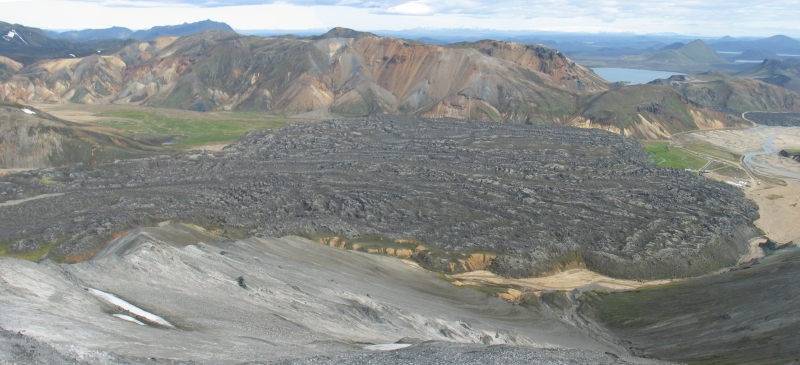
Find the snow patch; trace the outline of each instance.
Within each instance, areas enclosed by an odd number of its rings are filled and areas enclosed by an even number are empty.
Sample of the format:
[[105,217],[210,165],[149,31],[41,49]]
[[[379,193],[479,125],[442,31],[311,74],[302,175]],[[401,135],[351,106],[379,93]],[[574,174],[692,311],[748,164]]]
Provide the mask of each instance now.
[[144,326],[146,325],[142,322],[130,316],[122,314],[114,314],[113,317],[126,321],[138,324]]
[[7,41],[11,41],[14,37],[18,37],[21,41],[27,45],[28,43],[13,29],[12,29],[8,31],[6,35],[3,36],[3,40],[4,39]]
[[77,57],[73,54],[68,54],[72,57],[75,58]]
[[114,306],[131,314],[136,318],[141,319],[147,322],[165,327],[174,329],[175,327],[170,323],[161,317],[143,310],[123,300],[112,294],[107,293],[91,288],[86,288],[87,291],[94,296]]
[[33,115],[37,113],[31,110],[26,108],[23,108],[21,109],[24,113],[32,115]]
[[393,344],[383,344],[369,345],[364,347],[364,349],[376,351],[392,351],[401,349],[406,348],[411,346],[411,344],[395,343],[391,343]]

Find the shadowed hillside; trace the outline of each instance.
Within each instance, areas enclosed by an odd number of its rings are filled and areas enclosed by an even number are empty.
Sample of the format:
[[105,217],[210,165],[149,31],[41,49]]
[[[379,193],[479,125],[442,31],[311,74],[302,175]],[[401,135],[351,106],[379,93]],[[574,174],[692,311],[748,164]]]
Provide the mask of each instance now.
[[120,46],[124,42],[121,40],[98,40],[87,42],[79,42],[63,39],[53,39],[40,29],[17,24],[11,24],[0,21],[0,55],[26,65],[45,59],[83,57],[114,49]]
[[694,364],[793,364],[800,356],[797,334],[800,329],[800,312],[796,304],[800,296],[800,289],[795,280],[800,273],[800,251],[796,249],[762,259],[723,274],[688,280],[667,285],[647,287],[635,291],[622,293],[590,292],[580,298],[580,315],[592,321],[597,321],[635,355],[673,360]]
[[768,59],[763,62],[753,67],[733,75],[737,77],[757,79],[764,82],[785,88],[796,92],[800,92],[800,64],[786,62],[772,59]]

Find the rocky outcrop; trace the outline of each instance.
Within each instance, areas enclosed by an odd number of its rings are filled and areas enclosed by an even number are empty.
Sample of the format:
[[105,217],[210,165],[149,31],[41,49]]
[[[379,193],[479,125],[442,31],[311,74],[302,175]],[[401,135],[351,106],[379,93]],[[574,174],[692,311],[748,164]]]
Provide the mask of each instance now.
[[567,88],[582,91],[597,92],[609,89],[609,82],[601,78],[591,70],[575,63],[556,50],[542,45],[529,45],[510,42],[484,40],[473,43],[458,43],[449,46],[461,48],[472,48],[492,57],[510,61],[540,74],[554,84]]
[[255,131],[221,152],[124,161],[114,164],[78,165],[66,169],[21,173],[0,178],[2,198],[11,200],[46,193],[68,194],[0,208],[4,229],[0,231],[0,242],[15,242],[23,238],[42,243],[65,235],[65,243],[51,252],[55,257],[91,251],[112,234],[166,219],[197,224],[230,236],[300,234],[332,238],[326,243],[347,249],[358,243],[362,250],[391,254],[386,248],[414,250],[411,258],[434,270],[459,272],[483,267],[505,276],[530,277],[583,266],[599,273],[621,278],[644,279],[696,276],[732,265],[749,250],[748,239],[759,234],[752,222],[759,217],[755,205],[744,198],[739,189],[679,170],[657,167],[648,161],[640,144],[634,140],[598,130],[384,116],[357,120],[294,125],[275,130]]

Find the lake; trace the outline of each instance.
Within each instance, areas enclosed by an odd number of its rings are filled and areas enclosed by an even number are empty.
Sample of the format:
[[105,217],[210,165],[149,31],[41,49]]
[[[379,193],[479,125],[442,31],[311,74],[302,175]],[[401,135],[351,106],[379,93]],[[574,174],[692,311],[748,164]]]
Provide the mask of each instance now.
[[644,84],[654,80],[662,78],[665,79],[673,75],[682,75],[682,73],[663,71],[658,71],[638,69],[614,68],[593,68],[592,70],[601,77],[609,81],[614,82],[626,81],[632,84]]

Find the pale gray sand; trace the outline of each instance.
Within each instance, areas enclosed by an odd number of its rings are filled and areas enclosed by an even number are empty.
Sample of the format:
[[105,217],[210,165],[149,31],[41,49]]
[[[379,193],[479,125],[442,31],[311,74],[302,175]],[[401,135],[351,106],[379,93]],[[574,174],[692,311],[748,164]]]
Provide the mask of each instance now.
[[[103,257],[75,265],[39,264],[8,258],[0,258],[0,327],[64,349],[74,348],[77,353],[97,351],[127,358],[153,358],[210,363],[270,362],[317,356],[342,356],[354,359],[371,359],[391,363],[393,357],[363,349],[366,345],[429,341],[475,344],[477,351],[492,349],[484,344],[523,346],[518,350],[501,350],[510,353],[535,351],[534,347],[579,349],[598,356],[612,350],[535,308],[517,306],[468,288],[458,288],[428,272],[408,266],[397,259],[332,248],[297,237],[231,240],[214,245],[197,243],[204,234],[187,231],[185,226],[172,225],[138,230],[110,244]],[[136,324],[112,315],[117,314],[131,315],[92,296],[84,287],[97,289],[116,296],[175,325],[175,330]],[[155,243],[170,236],[176,244]],[[413,354],[417,345],[399,351]],[[241,275],[245,289],[236,282]]]
[[58,196],[64,195],[64,193],[56,193],[52,194],[43,194],[24,199],[5,201],[7,202],[0,203],[0,207],[17,205],[20,204],[30,201],[41,199]]

